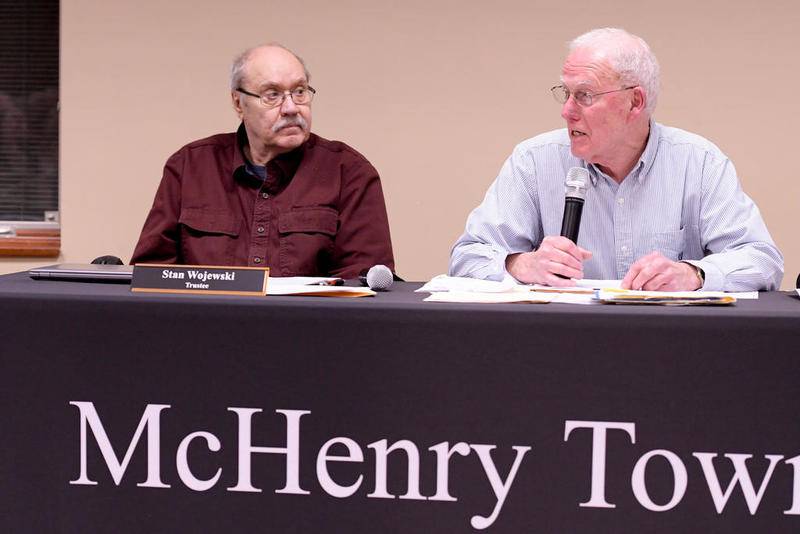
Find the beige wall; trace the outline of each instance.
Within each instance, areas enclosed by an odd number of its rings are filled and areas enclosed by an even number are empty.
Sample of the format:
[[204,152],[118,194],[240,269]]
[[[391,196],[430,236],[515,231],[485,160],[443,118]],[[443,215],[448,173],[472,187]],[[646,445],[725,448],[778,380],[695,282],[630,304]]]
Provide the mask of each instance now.
[[[800,246],[794,236],[794,216],[800,194],[795,159],[799,118],[793,92],[800,84],[796,55],[800,42],[795,26],[800,17],[800,4],[794,1],[750,2],[710,1],[635,2],[615,0],[601,2],[509,1],[482,2],[434,1],[377,2],[308,0],[295,9],[290,2],[231,0],[224,2],[176,0],[139,2],[66,0],[62,3],[61,169],[62,261],[85,262],[100,254],[113,253],[128,261],[159,180],[164,159],[187,141],[236,128],[226,86],[229,61],[239,49],[268,40],[279,40],[307,59],[318,94],[314,104],[314,129],[322,136],[344,140],[365,154],[382,173],[399,272],[407,278],[421,281],[446,270],[450,247],[516,142],[560,125],[559,108],[547,90],[557,81],[567,39],[593,27],[615,25],[645,37],[662,64],[663,86],[656,120],[700,133],[719,145],[735,162],[746,191],[755,199],[787,261],[784,287],[791,287],[800,267]],[[0,262],[1,272],[17,271],[31,264],[25,260]]]

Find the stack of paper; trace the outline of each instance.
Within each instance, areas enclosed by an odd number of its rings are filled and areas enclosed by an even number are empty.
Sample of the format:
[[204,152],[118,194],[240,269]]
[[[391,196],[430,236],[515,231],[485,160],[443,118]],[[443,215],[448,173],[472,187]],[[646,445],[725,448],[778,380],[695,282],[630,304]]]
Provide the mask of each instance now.
[[435,277],[416,292],[431,292],[425,302],[500,303],[513,302],[538,303],[607,304],[709,305],[720,305],[733,304],[739,299],[758,299],[758,292],[727,293],[723,292],[697,291],[674,292],[625,290],[620,288],[621,280],[575,280],[575,286],[567,287],[557,287],[520,284],[510,276],[501,281],[493,281],[443,275]]
[[617,304],[646,304],[669,305],[725,305],[734,304],[737,300],[734,295],[723,292],[699,291],[681,291],[677,292],[655,291],[638,291],[609,288],[596,290],[595,298],[602,303]]
[[433,293],[423,301],[427,302],[473,303],[547,303],[552,301],[554,296],[549,294],[537,293],[525,290],[527,291],[514,291],[499,293],[495,292],[489,293],[484,293],[469,291],[460,291],[438,292]]
[[420,292],[428,292],[432,294],[424,300],[428,302],[473,303],[547,303],[552,301],[557,295],[533,291],[530,286],[520,285],[510,276],[501,281],[493,281],[462,277],[453,277],[445,275],[439,275],[415,291]]
[[599,289],[614,288],[619,288],[622,280],[605,280],[581,279],[574,281],[576,285],[567,287],[558,287],[535,284],[527,286],[533,291],[558,294],[563,295],[586,295],[594,297],[595,291]]
[[498,293],[514,291],[520,285],[510,276],[501,281],[484,280],[480,279],[464,277],[456,277],[445,275],[437,275],[415,292],[428,292],[432,293],[443,292],[468,292],[491,293]]
[[350,297],[375,296],[375,292],[366,287],[352,287],[339,285],[343,281],[337,278],[319,277],[269,277],[267,285],[267,295],[280,296],[285,296],[289,295],[298,296]]

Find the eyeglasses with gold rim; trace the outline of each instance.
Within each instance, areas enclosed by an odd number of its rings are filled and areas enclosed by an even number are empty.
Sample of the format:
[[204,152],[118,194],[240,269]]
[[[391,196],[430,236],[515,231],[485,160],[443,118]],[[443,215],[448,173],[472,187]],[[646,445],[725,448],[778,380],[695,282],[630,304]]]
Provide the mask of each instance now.
[[636,85],[623,87],[621,88],[607,91],[592,93],[594,92],[580,90],[573,93],[562,83],[551,88],[551,92],[556,101],[561,104],[565,104],[571,95],[576,102],[583,107],[588,107],[592,105],[595,97],[617,92],[629,90],[639,86]]

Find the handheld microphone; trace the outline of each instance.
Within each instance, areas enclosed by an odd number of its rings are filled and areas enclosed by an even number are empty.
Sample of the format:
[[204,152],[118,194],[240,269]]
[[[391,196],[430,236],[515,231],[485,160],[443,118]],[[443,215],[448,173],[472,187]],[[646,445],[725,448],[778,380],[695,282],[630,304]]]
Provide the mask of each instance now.
[[574,243],[577,243],[580,226],[581,216],[586,194],[586,185],[588,181],[589,174],[586,169],[579,167],[573,167],[568,170],[565,182],[565,205],[560,235],[569,239]]
[[379,264],[374,266],[369,269],[365,277],[362,278],[362,283],[368,286],[371,290],[380,291],[388,289],[392,284],[394,280],[394,276],[390,269],[384,265]]

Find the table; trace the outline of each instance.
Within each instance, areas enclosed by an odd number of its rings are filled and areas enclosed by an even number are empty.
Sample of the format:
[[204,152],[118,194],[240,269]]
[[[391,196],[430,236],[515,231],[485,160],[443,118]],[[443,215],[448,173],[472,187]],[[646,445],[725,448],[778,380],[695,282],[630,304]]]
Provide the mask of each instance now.
[[373,298],[348,299],[131,294],[126,284],[35,281],[20,273],[0,277],[2,446],[0,454],[0,530],[7,532],[535,532],[797,532],[800,527],[800,298],[776,291],[729,307],[676,308],[629,306],[425,304],[414,283],[400,283]]

